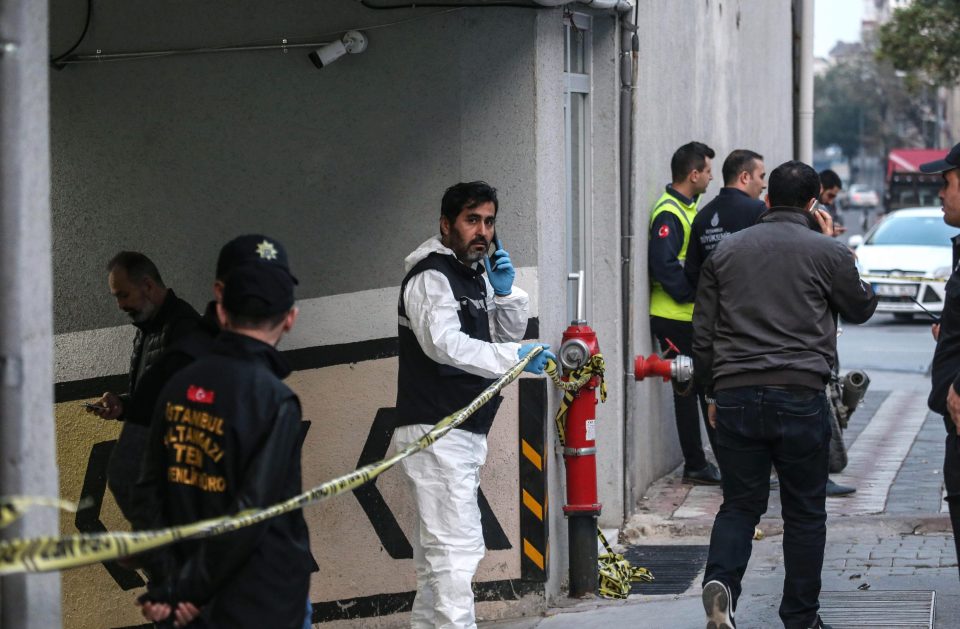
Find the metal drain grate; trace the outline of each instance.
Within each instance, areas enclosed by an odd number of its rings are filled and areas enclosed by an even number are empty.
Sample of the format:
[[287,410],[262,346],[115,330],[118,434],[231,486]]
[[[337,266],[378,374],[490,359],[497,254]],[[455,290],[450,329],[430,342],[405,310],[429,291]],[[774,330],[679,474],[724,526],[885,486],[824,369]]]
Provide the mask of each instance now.
[[934,615],[935,591],[882,591],[866,590],[868,591],[820,592],[820,614],[824,622],[837,629],[858,629],[868,627],[881,627],[891,629],[933,629]]
[[685,592],[704,568],[709,548],[705,545],[640,545],[642,546],[628,546],[624,553],[625,558],[634,566],[645,567],[651,571],[655,579],[654,583],[634,583],[630,593],[651,595],[668,594],[679,594]]

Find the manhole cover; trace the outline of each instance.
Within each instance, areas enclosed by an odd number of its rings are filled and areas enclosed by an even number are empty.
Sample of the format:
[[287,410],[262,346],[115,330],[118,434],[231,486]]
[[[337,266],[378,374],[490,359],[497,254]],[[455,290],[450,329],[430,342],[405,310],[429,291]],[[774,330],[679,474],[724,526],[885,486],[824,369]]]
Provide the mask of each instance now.
[[705,565],[709,548],[705,545],[639,545],[627,547],[624,553],[625,558],[634,566],[645,567],[651,571],[655,579],[653,583],[634,583],[630,593],[651,595],[668,594],[680,594],[688,589]]
[[867,627],[881,627],[891,629],[933,629],[935,592],[931,591],[867,591],[822,591],[820,597],[820,614],[824,622],[837,629],[857,629]]

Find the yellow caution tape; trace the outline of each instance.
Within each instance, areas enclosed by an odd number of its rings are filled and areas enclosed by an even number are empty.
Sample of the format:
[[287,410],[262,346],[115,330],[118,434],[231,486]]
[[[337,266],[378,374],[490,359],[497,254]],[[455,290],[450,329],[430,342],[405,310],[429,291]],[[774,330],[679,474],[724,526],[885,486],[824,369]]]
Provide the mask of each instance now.
[[89,500],[82,501],[79,505],[69,501],[54,497],[30,496],[0,496],[0,529],[4,528],[19,519],[29,508],[37,506],[54,507],[64,511],[75,512],[93,501]]
[[74,568],[121,558],[163,547],[182,540],[207,538],[256,524],[353,490],[376,478],[402,460],[428,447],[465,421],[481,407],[517,378],[530,361],[542,351],[542,347],[535,347],[522,359],[488,387],[468,405],[438,422],[416,442],[399,451],[392,456],[357,469],[349,473],[321,484],[297,496],[266,508],[248,510],[235,515],[208,519],[185,525],[149,531],[79,534],[63,537],[42,537],[0,541],[0,576],[30,572],[44,572]]
[[863,274],[860,279],[877,280],[913,282],[923,281],[924,282],[933,282],[946,283],[949,278],[934,278],[919,276],[899,276],[879,275]]
[[602,532],[598,528],[598,536],[606,551],[598,557],[599,571],[599,592],[602,597],[616,599],[626,599],[630,593],[632,583],[637,582],[649,583],[655,580],[653,575],[648,569],[641,567],[634,567],[624,556],[613,551]]
[[564,395],[561,401],[555,419],[558,437],[561,446],[565,445],[565,417],[570,405],[575,398],[578,391],[590,381],[595,375],[600,380],[599,388],[601,404],[606,401],[607,393],[607,387],[604,379],[605,363],[602,354],[598,354],[592,356],[588,362],[570,374],[567,381],[561,379],[557,365],[552,361],[548,361],[545,371],[555,385],[564,390]]
[[[614,553],[599,527],[598,536],[604,547],[606,552],[598,556],[599,594],[605,598],[621,599],[629,596],[632,582],[651,582],[655,579],[648,569],[641,567],[634,567],[620,554]],[[564,390],[564,395],[560,403],[555,419],[559,443],[565,446],[565,418],[571,404],[580,389],[596,376],[599,380],[599,393],[601,404],[607,400],[607,386],[604,378],[605,364],[602,354],[598,354],[592,356],[587,363],[570,373],[567,381],[561,380],[557,365],[550,361],[544,371],[558,387]]]

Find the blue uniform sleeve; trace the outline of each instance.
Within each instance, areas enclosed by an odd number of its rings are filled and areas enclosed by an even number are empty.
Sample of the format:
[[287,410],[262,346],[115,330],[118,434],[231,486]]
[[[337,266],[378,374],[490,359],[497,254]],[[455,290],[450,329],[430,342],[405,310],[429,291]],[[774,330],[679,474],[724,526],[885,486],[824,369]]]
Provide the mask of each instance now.
[[648,257],[649,272],[653,280],[659,282],[670,297],[679,303],[692,303],[695,297],[695,290],[686,277],[683,266],[678,258],[683,244],[683,226],[679,218],[670,212],[661,212],[651,224]]
[[684,270],[688,283],[695,292],[697,288],[701,267],[704,261],[707,256],[700,238],[703,231],[702,222],[695,219],[691,226],[691,233],[686,258],[684,265]]

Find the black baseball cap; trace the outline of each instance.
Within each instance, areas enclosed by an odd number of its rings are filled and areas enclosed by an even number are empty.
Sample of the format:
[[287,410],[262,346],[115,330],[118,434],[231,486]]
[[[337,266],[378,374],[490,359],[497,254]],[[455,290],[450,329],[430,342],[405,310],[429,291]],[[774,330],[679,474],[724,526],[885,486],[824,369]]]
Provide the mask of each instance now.
[[259,265],[273,267],[283,270],[290,278],[295,286],[299,282],[290,270],[287,254],[283,245],[275,239],[259,234],[250,234],[237,237],[230,241],[221,248],[216,265],[216,278],[225,281],[227,276],[236,268],[243,265]]
[[919,168],[922,173],[940,173],[951,170],[956,168],[960,168],[960,143],[957,143],[950,151],[944,159],[939,160],[922,164]]
[[232,269],[224,280],[224,287],[222,301],[224,307],[229,314],[253,317],[264,317],[289,311],[295,303],[294,290],[295,280],[289,272],[277,265],[257,263],[242,264]]

